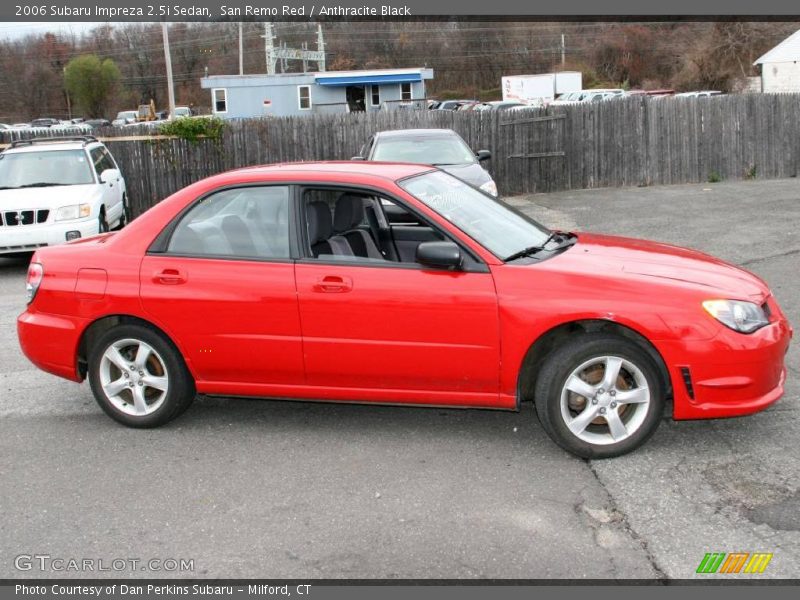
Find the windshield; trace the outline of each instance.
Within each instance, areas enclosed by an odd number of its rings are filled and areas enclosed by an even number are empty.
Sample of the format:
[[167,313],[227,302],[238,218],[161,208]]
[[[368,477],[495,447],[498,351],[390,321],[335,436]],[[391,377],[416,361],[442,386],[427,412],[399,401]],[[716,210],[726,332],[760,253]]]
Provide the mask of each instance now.
[[542,245],[548,240],[550,233],[548,229],[507,205],[479,191],[453,176],[441,171],[434,171],[398,182],[400,186],[457,227],[495,255],[501,258],[508,257],[529,247]]
[[137,111],[122,111],[117,114],[116,119],[120,119],[118,120],[124,119],[135,118],[139,115]]
[[0,154],[0,189],[61,185],[77,185],[94,183],[91,167],[83,150],[48,150],[50,151],[10,153]]
[[437,165],[471,164],[476,162],[476,157],[469,147],[459,138],[455,136],[438,136],[434,137],[414,136],[405,138],[386,138],[377,140],[372,159],[376,161],[408,162]]

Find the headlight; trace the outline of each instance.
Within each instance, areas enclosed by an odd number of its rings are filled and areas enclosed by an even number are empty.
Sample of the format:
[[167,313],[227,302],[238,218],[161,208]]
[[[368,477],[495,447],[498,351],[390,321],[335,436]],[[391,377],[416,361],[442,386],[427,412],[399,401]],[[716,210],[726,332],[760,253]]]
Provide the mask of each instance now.
[[493,196],[497,197],[498,193],[497,187],[495,181],[490,180],[480,186],[479,189]]
[[769,321],[763,309],[756,304],[750,302],[733,300],[708,300],[703,302],[704,309],[713,317],[728,327],[736,331],[744,333],[751,333],[768,324]]
[[58,221],[71,220],[88,217],[91,211],[91,206],[88,204],[80,204],[78,205],[72,205],[60,207],[56,213],[55,220]]

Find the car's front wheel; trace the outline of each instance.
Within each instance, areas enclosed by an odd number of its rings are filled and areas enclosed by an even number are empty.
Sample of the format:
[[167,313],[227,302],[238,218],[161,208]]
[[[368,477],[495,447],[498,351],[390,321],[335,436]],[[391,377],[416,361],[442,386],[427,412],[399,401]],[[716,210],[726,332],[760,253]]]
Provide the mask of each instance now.
[[185,410],[195,397],[195,388],[193,380],[181,356],[174,345],[154,330],[144,326],[132,324],[118,326],[106,332],[95,343],[89,358],[89,380],[95,398],[102,409],[110,416],[121,423],[133,427],[155,427],[165,424]]
[[650,355],[636,343],[624,337],[601,333],[593,333],[580,336],[559,347],[548,356],[539,373],[535,389],[535,402],[540,422],[550,437],[563,448],[583,458],[608,458],[627,453],[643,444],[655,431],[661,420],[665,403],[664,387],[657,367]]

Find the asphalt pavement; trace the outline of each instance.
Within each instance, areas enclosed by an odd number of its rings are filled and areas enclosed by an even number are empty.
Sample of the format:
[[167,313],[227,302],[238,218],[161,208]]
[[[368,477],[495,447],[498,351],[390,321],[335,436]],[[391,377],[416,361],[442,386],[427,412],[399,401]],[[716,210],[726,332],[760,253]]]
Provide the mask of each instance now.
[[[582,461],[563,452],[543,433],[530,406],[517,413],[201,398],[180,419],[158,430],[128,430],[104,416],[87,388],[37,371],[19,351],[14,319],[24,308],[24,263],[0,259],[0,578],[77,576],[327,578],[691,578],[705,552],[770,552],[775,555],[761,578],[797,577],[800,557],[800,357],[796,342],[790,351],[787,393],[781,402],[759,415],[728,420],[664,423],[647,445],[630,455],[607,461]],[[643,237],[693,247],[745,266],[768,281],[793,324],[800,324],[800,181],[790,180],[584,191],[513,198],[509,201],[553,227]],[[20,568],[19,556],[47,555],[52,559],[95,559],[95,571],[73,572]],[[194,560],[191,570],[170,570],[129,560]],[[122,571],[96,571],[100,559],[107,567],[115,558],[128,561]]]

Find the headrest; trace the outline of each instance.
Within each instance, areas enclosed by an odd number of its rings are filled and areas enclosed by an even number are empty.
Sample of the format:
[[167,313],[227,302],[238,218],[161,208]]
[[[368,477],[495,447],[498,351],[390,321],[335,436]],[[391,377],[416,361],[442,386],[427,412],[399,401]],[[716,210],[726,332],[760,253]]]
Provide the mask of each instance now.
[[339,233],[352,229],[361,223],[364,218],[364,197],[347,193],[343,193],[336,201],[334,220],[334,230]]
[[308,227],[309,243],[313,245],[330,238],[333,232],[333,226],[331,212],[328,206],[325,202],[317,201],[306,204],[306,218]]

